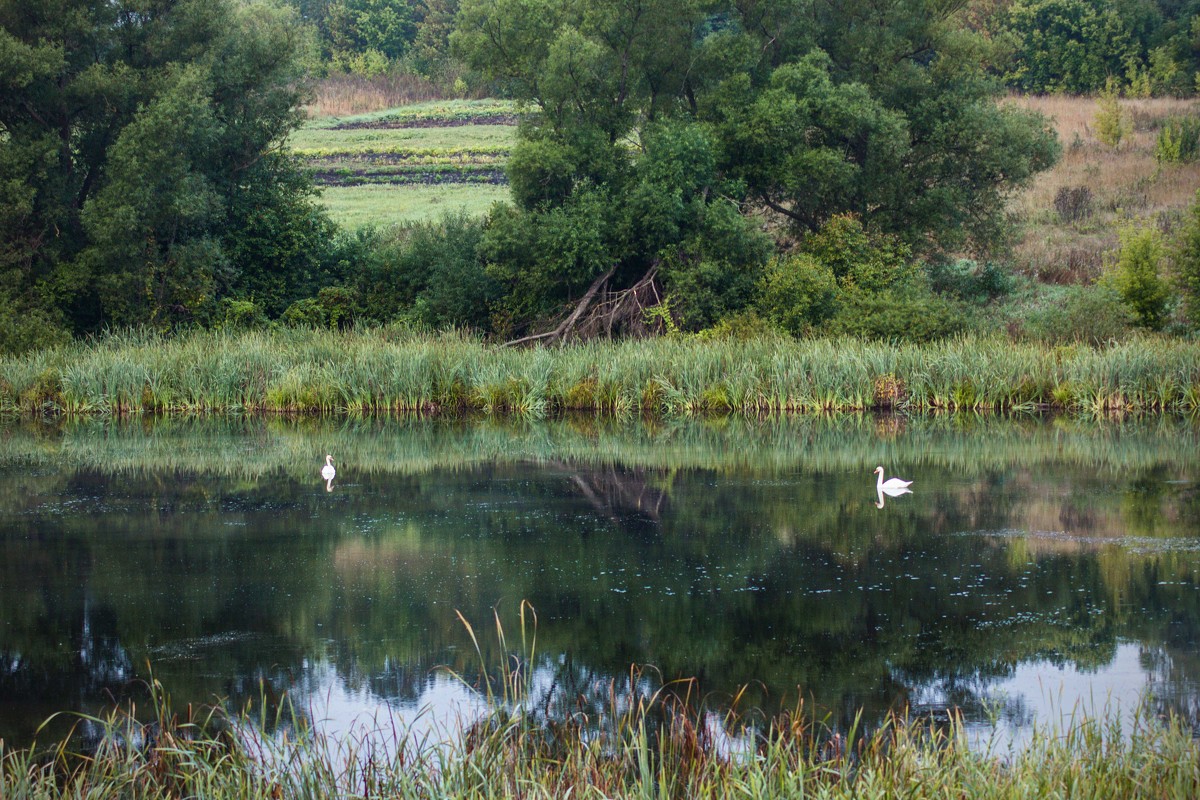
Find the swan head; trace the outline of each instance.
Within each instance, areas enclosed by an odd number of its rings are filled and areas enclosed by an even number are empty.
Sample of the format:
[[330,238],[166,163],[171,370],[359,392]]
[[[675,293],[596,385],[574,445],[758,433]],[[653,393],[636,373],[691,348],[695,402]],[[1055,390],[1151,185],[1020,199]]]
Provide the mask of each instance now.
[[326,456],[326,464],[332,466],[333,464],[333,460],[332,455],[328,454]]
[[874,469],[874,474],[882,474],[884,470],[882,466],[877,466],[875,470]]

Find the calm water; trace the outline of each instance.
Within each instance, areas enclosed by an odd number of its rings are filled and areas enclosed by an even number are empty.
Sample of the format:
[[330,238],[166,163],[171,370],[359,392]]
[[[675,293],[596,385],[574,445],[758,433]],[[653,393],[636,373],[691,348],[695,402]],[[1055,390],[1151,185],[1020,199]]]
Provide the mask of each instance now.
[[[1144,702],[1200,719],[1200,425],[1174,420],[1117,423],[1050,420],[841,418],[681,425],[601,424],[589,419],[529,425],[400,421],[169,421],[0,427],[0,739],[25,744],[42,721],[57,711],[95,712],[113,699],[137,696],[151,670],[177,704],[288,695],[297,708],[334,733],[383,714],[431,728],[476,712],[479,704],[440,664],[470,675],[480,664],[456,609],[475,624],[488,666],[501,662],[491,610],[497,608],[513,644],[522,599],[537,609],[536,696],[547,714],[561,703],[603,708],[613,680],[620,691],[653,691],[664,679],[693,678],[715,707],[749,684],[740,705],[771,711],[797,700],[844,726],[861,707],[868,722],[905,705],[920,712],[959,706],[971,722],[1020,730],[1039,720]],[[878,503],[872,471],[877,464],[914,481],[912,494]],[[318,474],[327,451],[337,459],[338,476],[329,487]]]

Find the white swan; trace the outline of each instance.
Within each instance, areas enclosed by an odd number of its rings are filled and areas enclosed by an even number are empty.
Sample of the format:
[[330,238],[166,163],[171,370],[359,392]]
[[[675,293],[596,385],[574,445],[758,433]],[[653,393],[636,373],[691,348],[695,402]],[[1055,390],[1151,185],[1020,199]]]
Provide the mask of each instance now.
[[885,471],[882,466],[878,466],[874,472],[878,476],[877,483],[877,492],[881,494],[887,494],[892,496],[912,492],[908,487],[913,483],[912,482],[896,478],[892,478],[885,481],[883,476]]
[[333,463],[332,456],[327,454],[326,459],[326,463],[321,470],[321,475],[324,480],[331,481],[336,477],[336,469]]

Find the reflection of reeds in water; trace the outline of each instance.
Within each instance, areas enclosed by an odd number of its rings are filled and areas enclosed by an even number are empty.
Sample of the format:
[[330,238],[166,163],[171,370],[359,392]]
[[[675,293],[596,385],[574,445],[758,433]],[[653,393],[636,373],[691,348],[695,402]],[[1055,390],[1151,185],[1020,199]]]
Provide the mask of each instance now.
[[17,359],[0,359],[0,410],[32,414],[50,411],[76,415],[287,412],[362,415],[378,413],[468,413],[538,417],[574,409],[625,418],[640,413],[663,417],[862,410],[876,408],[980,410],[1058,408],[1087,412],[1200,409],[1200,344],[1164,339],[1137,339],[1100,350],[1083,347],[1050,348],[998,339],[965,339],[924,346],[896,346],[847,340],[718,342],[670,339],[584,344],[557,349],[502,349],[456,335],[425,336],[389,329],[352,332],[291,331],[195,334],[167,340],[146,332],[132,332]]
[[863,414],[725,419],[674,423],[634,420],[623,423],[588,416],[538,422],[485,418],[468,421],[409,418],[148,418],[140,420],[61,420],[49,424],[14,421],[0,430],[0,463],[69,464],[106,473],[181,471],[251,478],[278,473],[315,481],[325,452],[335,453],[341,481],[357,473],[413,474],[499,462],[570,463],[663,469],[698,468],[766,475],[800,467],[809,470],[870,470],[880,463],[947,468],[969,476],[996,469],[1031,468],[1050,461],[1132,476],[1157,467],[1186,472],[1195,467],[1200,449],[1200,429],[1188,420],[1166,416],[1101,423],[1064,417],[1050,420],[988,416],[913,416],[898,425]]

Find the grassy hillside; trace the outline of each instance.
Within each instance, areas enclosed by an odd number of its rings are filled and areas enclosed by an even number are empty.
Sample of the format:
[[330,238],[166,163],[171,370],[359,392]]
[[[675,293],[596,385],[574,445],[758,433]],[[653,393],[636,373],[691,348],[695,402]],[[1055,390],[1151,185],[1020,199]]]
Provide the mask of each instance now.
[[489,100],[451,100],[420,103],[353,116],[316,118],[312,120],[290,138],[292,150],[303,157],[313,170],[323,198],[336,221],[351,228],[439,218],[443,213],[464,210],[471,215],[482,214],[492,203],[509,196],[503,168],[515,139],[516,110],[512,102]]
[[1012,209],[1022,229],[1013,256],[1013,267],[1043,282],[1057,284],[1090,283],[1100,276],[1106,254],[1115,250],[1121,226],[1134,223],[1154,226],[1168,231],[1176,226],[1200,187],[1200,163],[1158,163],[1153,152],[1161,127],[1168,118],[1200,114],[1200,102],[1167,98],[1121,100],[1121,110],[1129,132],[1115,148],[1102,142],[1097,135],[1097,102],[1093,98],[1060,96],[1014,97],[1011,102],[1045,113],[1053,122],[1063,146],[1063,156],[1055,167],[1037,177],[1032,186],[1013,200]]

